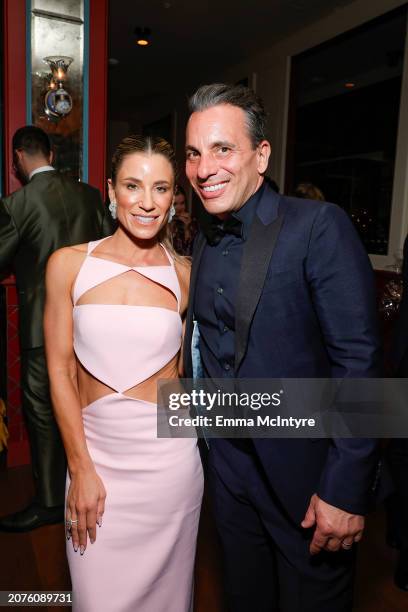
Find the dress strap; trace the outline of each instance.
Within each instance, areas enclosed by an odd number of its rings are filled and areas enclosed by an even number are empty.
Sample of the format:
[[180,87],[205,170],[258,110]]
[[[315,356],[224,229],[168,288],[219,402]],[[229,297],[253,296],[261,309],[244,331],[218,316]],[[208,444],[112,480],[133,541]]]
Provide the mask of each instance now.
[[108,236],[101,239],[93,241],[91,241],[88,243],[87,252],[88,257],[98,245],[105,240],[111,236]]
[[160,245],[164,251],[166,255],[168,260],[173,268],[175,267],[174,265],[174,261],[173,257],[172,257],[167,249],[164,245],[164,244],[160,242]]

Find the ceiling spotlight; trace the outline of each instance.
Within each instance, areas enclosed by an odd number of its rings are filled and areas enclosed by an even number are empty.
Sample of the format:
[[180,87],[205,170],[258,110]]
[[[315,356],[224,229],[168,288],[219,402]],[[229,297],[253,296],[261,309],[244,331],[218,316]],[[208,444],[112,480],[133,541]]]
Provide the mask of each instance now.
[[355,87],[355,83],[353,82],[347,82],[344,84],[345,88],[350,89],[354,88]]
[[146,46],[150,44],[151,32],[150,28],[144,27],[136,27],[134,31],[134,33],[136,37],[136,43],[140,46]]

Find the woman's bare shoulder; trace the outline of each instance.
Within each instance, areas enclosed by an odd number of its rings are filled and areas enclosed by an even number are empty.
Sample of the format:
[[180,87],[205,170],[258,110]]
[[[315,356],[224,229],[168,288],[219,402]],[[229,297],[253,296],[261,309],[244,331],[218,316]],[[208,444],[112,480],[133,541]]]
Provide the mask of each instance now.
[[61,248],[53,252],[49,259],[49,261],[64,263],[68,263],[72,260],[73,261],[78,258],[82,258],[86,255],[88,248],[88,243],[84,243],[82,244],[74,245]]
[[86,256],[89,244],[85,243],[61,248],[57,250],[49,257],[47,265],[47,275],[64,274],[69,282],[71,278],[77,274]]

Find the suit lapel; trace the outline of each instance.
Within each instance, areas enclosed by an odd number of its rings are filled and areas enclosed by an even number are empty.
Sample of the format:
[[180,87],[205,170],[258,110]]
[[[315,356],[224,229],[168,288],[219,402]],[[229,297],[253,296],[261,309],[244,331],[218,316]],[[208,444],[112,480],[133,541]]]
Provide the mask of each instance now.
[[192,264],[190,284],[189,297],[186,319],[186,327],[185,331],[183,355],[184,365],[187,377],[192,377],[192,372],[191,344],[193,329],[193,323],[194,307],[195,293],[197,281],[197,277],[201,259],[206,243],[206,239],[203,233],[200,233],[197,238],[192,257]]
[[[283,221],[283,214],[276,215],[276,206],[275,210],[275,219],[271,222],[265,222],[267,215],[261,202],[257,213],[252,224],[249,236],[244,247],[237,296],[235,326],[235,370],[236,376],[246,351],[250,327],[261,295],[270,262]],[[273,209],[269,211],[273,214]]]

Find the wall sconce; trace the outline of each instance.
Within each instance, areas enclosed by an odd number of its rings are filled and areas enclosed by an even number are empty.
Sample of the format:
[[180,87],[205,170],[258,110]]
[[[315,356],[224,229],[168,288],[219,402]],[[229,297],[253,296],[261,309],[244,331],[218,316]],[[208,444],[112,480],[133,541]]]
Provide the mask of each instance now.
[[69,67],[74,60],[70,57],[64,56],[48,56],[42,59],[49,67],[51,71],[51,75],[49,75],[48,90],[45,96],[45,112],[51,120],[57,121],[71,112],[73,105],[72,99],[70,95],[64,87],[64,83],[67,77],[67,72]]

